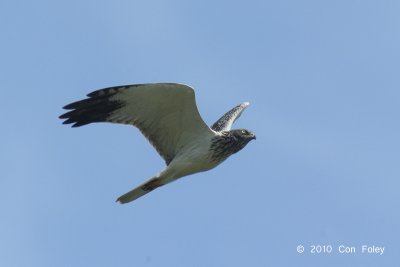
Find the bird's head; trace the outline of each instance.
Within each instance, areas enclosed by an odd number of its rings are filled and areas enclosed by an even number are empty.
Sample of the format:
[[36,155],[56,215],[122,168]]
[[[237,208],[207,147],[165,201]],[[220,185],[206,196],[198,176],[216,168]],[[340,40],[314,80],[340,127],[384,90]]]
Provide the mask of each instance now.
[[256,135],[253,133],[245,129],[235,129],[230,131],[233,135],[235,137],[239,140],[247,140],[247,142],[252,141],[250,140],[256,139]]
[[234,138],[237,143],[236,148],[237,146],[237,150],[234,152],[236,152],[240,150],[246,146],[251,140],[256,139],[256,135],[253,133],[245,129],[235,129],[230,131],[231,134]]
[[231,155],[239,151],[245,147],[251,140],[256,139],[256,135],[245,129],[235,129],[228,131],[223,131],[212,140],[211,149],[213,152],[213,158],[220,163],[221,162]]

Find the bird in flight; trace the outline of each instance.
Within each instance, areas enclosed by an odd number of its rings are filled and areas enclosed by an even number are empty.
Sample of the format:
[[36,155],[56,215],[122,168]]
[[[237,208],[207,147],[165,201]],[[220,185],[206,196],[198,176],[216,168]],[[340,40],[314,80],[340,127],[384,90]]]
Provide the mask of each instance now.
[[72,127],[77,127],[96,122],[107,122],[132,125],[138,128],[154,147],[167,164],[166,168],[143,184],[119,197],[116,201],[123,204],[133,201],[155,189],[188,175],[212,169],[221,163],[230,156],[244,148],[251,140],[256,139],[256,135],[245,129],[237,129],[231,130],[232,125],[250,103],[245,102],[231,109],[209,128],[202,119],[196,106],[194,89],[186,85],[174,83],[155,83],[118,86],[101,89],[88,94],[88,98],[64,106],[65,109],[70,111],[60,116],[59,119],[66,119],[62,124],[73,124]]

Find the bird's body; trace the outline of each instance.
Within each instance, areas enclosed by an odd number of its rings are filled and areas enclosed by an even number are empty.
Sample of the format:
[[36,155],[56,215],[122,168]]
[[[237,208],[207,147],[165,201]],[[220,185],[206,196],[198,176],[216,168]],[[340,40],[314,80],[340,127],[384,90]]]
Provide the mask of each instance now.
[[193,89],[185,85],[170,83],[162,83],[158,84],[146,84],[122,86],[107,88],[88,94],[89,98],[75,102],[63,108],[73,110],[60,116],[63,119],[68,119],[63,123],[74,123],[73,128],[95,122],[110,122],[134,125],[141,131],[164,159],[167,165],[166,169],[161,172],[142,185],[121,196],[116,200],[123,204],[132,201],[157,188],[184,176],[214,168],[231,155],[244,147],[250,140],[255,139],[255,135],[244,129],[236,130],[230,130],[231,126],[248,104],[244,103],[235,107],[222,117],[210,128],[203,121],[196,107]]

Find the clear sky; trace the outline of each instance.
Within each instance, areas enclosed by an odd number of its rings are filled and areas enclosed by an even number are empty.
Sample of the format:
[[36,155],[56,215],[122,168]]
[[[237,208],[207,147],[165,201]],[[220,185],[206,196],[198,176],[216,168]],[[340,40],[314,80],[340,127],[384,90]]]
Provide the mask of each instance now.
[[[211,266],[392,266],[400,261],[400,166],[399,162],[400,68],[400,1],[341,0],[337,1],[298,0],[268,1],[43,1],[2,0],[0,8],[1,169],[0,190],[0,266],[58,267],[69,266]],[[180,82],[196,87],[197,104],[204,119],[209,125],[237,104],[248,100],[251,104],[234,126],[255,131],[258,139],[214,170],[189,176],[155,191],[128,205],[120,205],[114,202],[118,196],[151,177],[164,168],[164,163],[138,130],[132,127],[108,124],[96,124],[74,129],[61,124],[62,106],[83,97],[91,91],[110,86],[149,82]],[[385,247],[383,255],[361,253],[362,245]],[[332,253],[310,253],[311,245],[333,246]],[[355,254],[342,254],[337,251],[340,245],[356,247]],[[296,251],[298,245],[306,247],[302,255]]]

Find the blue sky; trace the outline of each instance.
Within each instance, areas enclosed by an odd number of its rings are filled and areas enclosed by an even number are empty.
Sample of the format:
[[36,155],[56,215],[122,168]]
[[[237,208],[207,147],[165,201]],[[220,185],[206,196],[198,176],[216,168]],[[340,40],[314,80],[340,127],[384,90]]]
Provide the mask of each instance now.
[[[399,141],[400,89],[400,2],[394,1],[128,1],[39,1],[1,1],[0,6],[0,72],[2,100],[0,207],[0,266],[354,266],[390,266],[399,261],[400,187]],[[160,189],[128,205],[115,204],[115,198],[164,169],[164,163],[140,133],[132,127],[107,124],[96,124],[75,129],[62,125],[58,118],[64,105],[84,97],[86,93],[108,86],[148,82],[178,82],[195,87],[198,107],[205,121],[210,125],[230,108],[244,101],[252,103],[234,126],[253,130],[258,139],[214,170],[187,177]],[[385,246],[384,255],[361,254],[361,245]],[[311,254],[310,245],[333,245],[331,254]],[[358,251],[351,255],[339,254],[337,249],[339,245],[354,246]],[[296,252],[297,245],[304,245],[307,251],[302,254]]]

